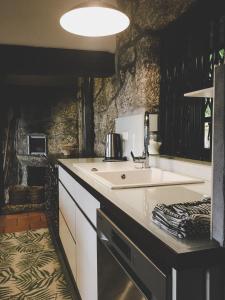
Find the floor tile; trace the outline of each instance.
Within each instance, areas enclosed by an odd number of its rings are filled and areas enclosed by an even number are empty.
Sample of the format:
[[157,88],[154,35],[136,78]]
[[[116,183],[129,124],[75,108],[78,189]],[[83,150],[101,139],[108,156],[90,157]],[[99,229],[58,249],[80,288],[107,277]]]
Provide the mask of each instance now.
[[34,215],[36,216],[29,216],[29,222],[32,223],[40,223],[41,222],[41,218],[39,214],[39,216]]
[[30,229],[35,229],[44,228],[48,227],[46,215],[42,212],[33,212],[29,213],[25,213],[9,215],[0,216],[0,233],[10,233],[15,232],[26,231]]
[[30,229],[31,229],[35,230],[33,229],[46,228],[47,226],[47,224],[41,223],[35,223],[37,224],[33,223],[34,224],[31,223],[30,225]]
[[19,225],[15,226],[13,226],[7,225],[9,226],[5,226],[4,231],[6,233],[10,233],[17,232],[26,231],[30,229],[29,226],[30,225],[24,226],[17,226]]
[[7,216],[2,216],[0,219],[0,226],[2,227],[7,225],[8,224],[13,225],[17,225],[18,223],[18,217],[11,218],[7,218]]

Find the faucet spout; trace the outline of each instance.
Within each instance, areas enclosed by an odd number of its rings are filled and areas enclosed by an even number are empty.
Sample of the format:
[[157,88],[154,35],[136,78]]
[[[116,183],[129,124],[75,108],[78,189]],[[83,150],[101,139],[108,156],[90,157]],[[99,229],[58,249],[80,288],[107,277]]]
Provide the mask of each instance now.
[[145,113],[144,120],[144,148],[143,155],[136,158],[131,150],[131,156],[134,162],[136,163],[140,163],[142,164],[142,168],[150,168],[150,158],[149,154],[148,149],[150,134],[150,121],[149,123],[150,114],[147,110]]
[[144,154],[145,158],[144,167],[146,168],[150,168],[149,154],[148,149],[150,134],[150,121],[149,123],[150,114],[147,110],[145,113],[144,120]]

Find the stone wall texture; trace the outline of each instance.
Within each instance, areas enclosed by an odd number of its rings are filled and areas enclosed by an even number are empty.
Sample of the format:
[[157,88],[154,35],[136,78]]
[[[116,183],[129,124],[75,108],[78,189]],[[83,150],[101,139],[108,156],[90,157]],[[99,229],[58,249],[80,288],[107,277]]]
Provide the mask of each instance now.
[[5,119],[3,123],[3,139],[2,151],[7,163],[4,166],[5,188],[12,185],[21,184],[23,175],[21,160],[17,157],[26,157],[28,154],[28,142],[27,135],[35,133],[47,135],[47,140],[48,156],[53,159],[63,157],[64,147],[66,145],[72,145],[73,149],[71,155],[76,158],[80,152],[80,145],[79,141],[80,129],[79,118],[80,120],[79,102],[81,102],[78,84],[74,84],[74,89],[67,90],[54,88],[55,89],[48,89],[40,87],[36,89],[27,88],[16,94],[16,89],[12,87],[13,93],[7,93],[7,98],[4,109],[5,115]]
[[37,100],[33,94],[31,100],[32,101],[25,101],[20,103],[20,116],[18,124],[17,137],[17,154],[27,154],[27,135],[33,133],[43,133],[47,135],[48,141],[48,153],[56,155],[62,153],[64,145],[70,144],[74,144],[76,153],[80,152],[79,151],[78,126],[78,104],[75,96],[62,95],[60,96],[48,94],[43,94],[41,99]]
[[114,129],[114,119],[121,115],[128,114],[139,109],[143,109],[153,112],[157,112],[159,103],[160,91],[160,30],[164,28],[188,9],[195,0],[118,0],[119,7],[129,15],[131,22],[130,27],[124,32],[118,35],[117,39],[116,58],[116,74],[111,78],[95,80],[94,95],[95,148],[95,152],[97,156],[103,156],[105,147],[105,138],[106,134]]

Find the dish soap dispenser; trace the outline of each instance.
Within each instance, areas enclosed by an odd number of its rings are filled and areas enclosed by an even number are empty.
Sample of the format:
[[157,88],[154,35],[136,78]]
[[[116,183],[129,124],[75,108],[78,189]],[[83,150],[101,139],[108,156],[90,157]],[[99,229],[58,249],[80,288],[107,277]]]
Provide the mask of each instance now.
[[148,150],[149,154],[152,155],[159,155],[159,150],[162,143],[157,141],[157,134],[154,133],[150,134],[150,136]]

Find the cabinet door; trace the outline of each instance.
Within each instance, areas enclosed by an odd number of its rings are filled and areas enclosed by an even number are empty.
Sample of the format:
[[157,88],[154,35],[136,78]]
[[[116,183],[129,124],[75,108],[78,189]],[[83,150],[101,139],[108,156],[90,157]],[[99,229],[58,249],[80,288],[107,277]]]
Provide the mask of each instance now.
[[76,241],[76,226],[75,217],[76,217],[75,213],[76,209],[76,205],[65,189],[62,185],[63,184],[59,183],[59,207],[62,214],[67,224],[69,230],[74,240]]
[[80,207],[85,213],[94,225],[95,227],[96,225],[96,209],[100,207],[100,202],[96,199],[83,187],[70,175],[61,167],[59,167],[59,177],[61,181],[65,187],[76,201],[77,203]]
[[77,234],[77,284],[82,300],[97,300],[97,237],[96,232],[84,216],[80,211],[81,210],[76,210]]
[[63,245],[64,250],[72,272],[75,280],[76,280],[77,275],[76,258],[76,245],[71,235],[63,216],[60,210],[59,213],[59,233],[61,241]]

